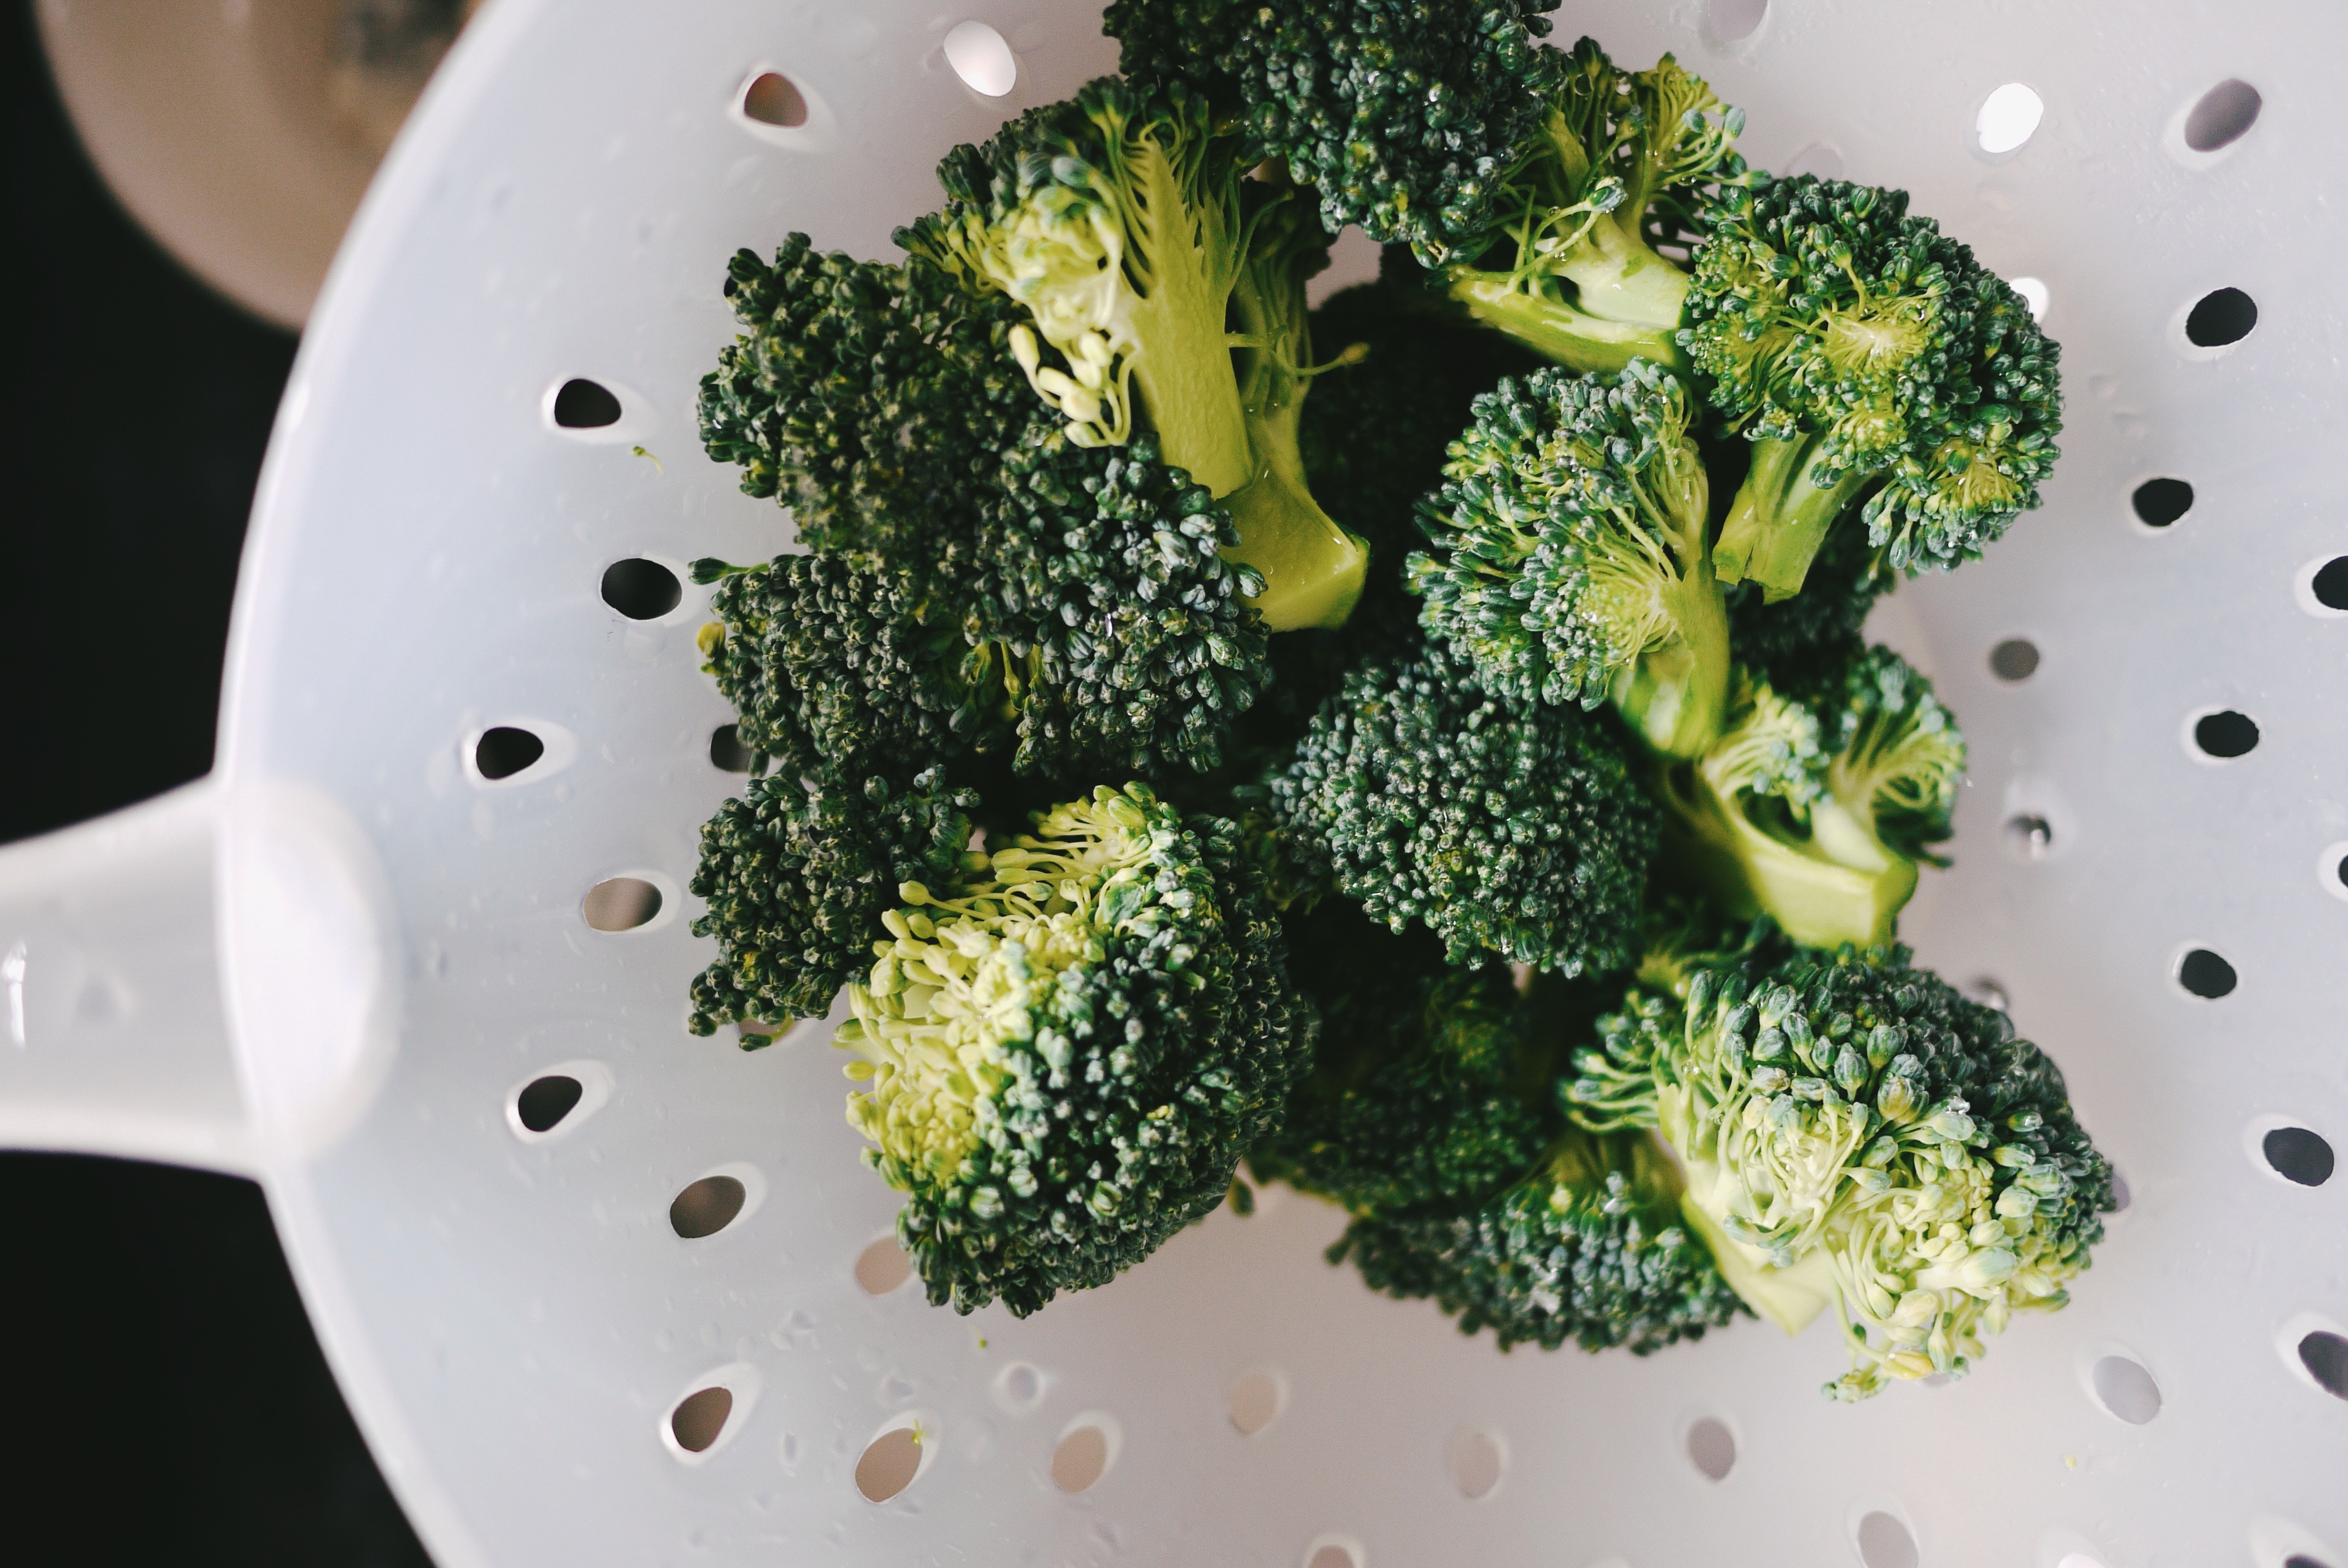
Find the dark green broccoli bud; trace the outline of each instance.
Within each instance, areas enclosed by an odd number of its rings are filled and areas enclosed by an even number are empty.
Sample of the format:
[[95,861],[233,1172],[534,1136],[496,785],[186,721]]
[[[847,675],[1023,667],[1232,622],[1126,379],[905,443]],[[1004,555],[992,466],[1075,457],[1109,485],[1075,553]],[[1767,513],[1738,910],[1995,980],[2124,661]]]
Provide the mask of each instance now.
[[1242,1153],[1267,1134],[1312,1049],[1313,1013],[1288,980],[1280,930],[1241,827],[1222,818],[1181,816],[1138,784],[1054,807],[1007,845],[972,857],[952,881],[905,884],[868,979],[849,991],[853,1015],[837,1039],[855,1052],[849,1120],[875,1144],[866,1158],[907,1199],[897,1226],[934,1303],[968,1312],[998,1298],[1017,1317],[1036,1311],[1060,1291],[1100,1286],[1225,1199]]
[[1590,1351],[1625,1345],[1641,1355],[1725,1325],[1745,1308],[1681,1215],[1678,1174],[1649,1132],[1628,1132],[1601,1137],[1568,1129],[1528,1176],[1473,1210],[1450,1214],[1370,1214],[1355,1219],[1329,1254],[1334,1263],[1349,1255],[1371,1286],[1403,1298],[1433,1297],[1470,1335],[1488,1326],[1503,1349],[1525,1341],[1553,1350],[1570,1340]]
[[1614,378],[1545,368],[1476,399],[1474,423],[1449,448],[1443,486],[1422,503],[1419,518],[1434,548],[1409,558],[1409,585],[1426,600],[1421,617],[1429,635],[1473,665],[1479,686],[1520,700],[1593,706],[1609,697],[1649,744],[1668,755],[1697,756],[1720,734],[1730,667],[1728,625],[1706,548],[1708,490],[1704,461],[1689,434],[1690,401],[1681,382],[1652,364],[1637,360]]
[[2040,333],[2021,297],[1929,220],[1909,215],[1906,193],[1803,176],[1724,189],[1707,212],[1680,342],[1712,383],[1714,405],[1755,444],[1751,466],[1714,550],[1723,581],[1756,580],[1773,601],[1797,593],[1827,533],[1865,492],[1869,538],[1895,569],[1944,569],[1976,557],[2021,511],[2039,505],[2038,483],[2052,470],[2061,418],[2056,346]]
[[1349,673],[1298,743],[1293,763],[1270,780],[1271,804],[1289,854],[1306,874],[1323,878],[1395,929],[1420,923],[1444,940],[1455,965],[1486,951],[1566,976],[1622,966],[1633,955],[1639,895],[1658,835],[1657,814],[1633,779],[1623,745],[1607,720],[1574,709],[1489,697],[1470,684],[1467,668],[1429,647],[1409,662],[1373,662]]
[[1854,649],[1782,692],[1749,671],[1739,671],[1725,733],[1701,760],[1664,770],[1657,791],[1666,809],[1666,858],[1700,881],[1725,909],[1741,916],[1766,913],[1797,941],[1822,948],[1886,942],[1917,883],[1917,862],[1933,859],[1928,846],[1944,840],[1966,761],[1963,737],[1924,679],[1887,649]]
[[742,798],[728,800],[702,829],[700,860],[688,889],[708,906],[691,926],[694,936],[716,938],[721,957],[692,983],[689,1029],[705,1037],[726,1022],[771,1022],[824,1015],[840,988],[869,967],[873,942],[902,882],[946,880],[962,863],[979,795],[951,787],[933,767],[901,786],[880,775],[763,776],[750,779]]
[[1895,590],[1900,576],[1890,569],[1862,528],[1830,528],[1798,595],[1771,603],[1759,584],[1747,579],[1725,589],[1731,648],[1736,659],[1774,682],[1857,641],[1878,598]]
[[1506,965],[1449,968],[1441,943],[1420,930],[1393,935],[1346,900],[1332,899],[1288,921],[1292,973],[1319,1009],[1322,1023],[1313,1070],[1294,1089],[1280,1129],[1250,1153],[1250,1165],[1259,1181],[1281,1180],[1336,1202],[1353,1214],[1390,1214],[1478,1204],[1520,1176],[1556,1133],[1559,1120],[1546,1095],[1546,1063],[1524,1028],[1524,1006]]
[[2015,1038],[2005,1015],[1967,1000],[1932,974],[1912,968],[1905,948],[1804,953],[1699,973],[1682,1001],[1660,998],[1607,1040],[1634,1072],[1643,1054],[1654,1081],[1656,1124],[1687,1175],[1684,1211],[1744,1300],[1792,1333],[1831,1302],[1843,1314],[1853,1369],[1826,1389],[1837,1399],[1866,1399],[1890,1380],[1962,1374],[2014,1310],[2061,1307],[2112,1206],[2111,1170],[2075,1122],[2060,1073],[2037,1048]]
[[[1271,681],[1261,624],[1238,602],[1231,573],[1216,551],[1229,527],[1201,489],[1156,460],[1148,439],[1107,454],[1073,452],[1049,429],[1035,446],[1006,455],[998,472],[1014,484],[989,550],[963,574],[940,559],[787,556],[747,570],[697,562],[696,578],[724,579],[711,604],[721,621],[703,633],[707,667],[741,717],[744,744],[785,759],[933,756],[1010,747],[1022,772],[1066,772],[1088,766],[1213,768],[1220,759],[1229,728]],[[1064,458],[1097,470],[1072,492]]]
[[1540,124],[1522,140],[1500,183],[1491,226],[1478,242],[1441,270],[1434,282],[1472,319],[1509,335],[1552,361],[1583,371],[1614,372],[1639,357],[1684,372],[1688,362],[1676,339],[1690,276],[1656,249],[1688,243],[1706,191],[1746,177],[1735,143],[1744,118],[1667,54],[1645,72],[1622,72],[1586,36],[1565,56]]
[[[1080,447],[1119,447],[1148,428],[1165,456],[1229,507],[1238,536],[1225,552],[1253,572],[1247,597],[1272,630],[1342,623],[1359,593],[1366,550],[1313,501],[1294,445],[1294,402],[1304,391],[1303,278],[1323,263],[1327,239],[1295,212],[1296,192],[1246,179],[1257,147],[1178,84],[1154,97],[1114,77],[1084,86],[1074,99],[1027,111],[983,147],[957,147],[938,169],[948,205],[896,234],[907,251],[955,275],[969,292],[1004,297],[1022,311],[1005,348],[1037,395],[1065,419],[1067,440]],[[1240,343],[1259,374],[1242,389],[1228,317],[1241,315]]]
[[1430,5],[1400,0],[1294,0],[1271,6],[1250,0],[1112,0],[1103,30],[1121,42],[1119,71],[1145,85],[1186,84],[1243,117],[1254,139],[1319,195],[1321,222],[1333,232],[1356,225],[1379,242],[1405,241],[1437,258],[1488,226],[1497,181],[1517,142],[1537,126],[1543,87],[1555,75],[1557,56],[1539,43],[1550,26],[1527,0],[1477,0],[1472,4]]

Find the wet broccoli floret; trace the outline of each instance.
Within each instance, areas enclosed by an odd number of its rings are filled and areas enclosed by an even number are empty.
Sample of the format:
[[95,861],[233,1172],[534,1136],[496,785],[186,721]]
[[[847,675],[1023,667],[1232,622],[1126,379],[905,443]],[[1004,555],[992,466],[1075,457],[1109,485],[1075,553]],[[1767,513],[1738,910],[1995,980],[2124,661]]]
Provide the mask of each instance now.
[[849,1120],[873,1143],[867,1159],[907,1199],[897,1226],[934,1303],[968,1312],[996,1299],[1025,1317],[1063,1291],[1100,1286],[1223,1201],[1242,1153],[1265,1136],[1312,1048],[1313,1013],[1286,976],[1284,949],[1254,856],[1229,820],[1180,815],[1137,784],[1054,807],[1008,844],[970,856],[952,880],[903,886],[868,978],[849,991],[852,1015],[837,1040],[854,1052]]
[[1409,661],[1372,663],[1350,672],[1297,744],[1293,763],[1269,781],[1272,811],[1295,863],[1396,929],[1421,924],[1444,940],[1454,964],[1488,953],[1565,975],[1621,966],[1632,954],[1639,895],[1658,835],[1657,815],[1634,781],[1623,744],[1602,714],[1489,697],[1471,685],[1468,668],[1431,648]]
[[692,983],[689,1028],[705,1037],[726,1022],[770,1022],[824,1015],[839,989],[869,966],[872,941],[902,882],[945,880],[961,866],[980,798],[974,791],[952,787],[934,767],[899,784],[881,774],[769,775],[750,780],[742,798],[727,801],[702,830],[700,861],[688,889],[708,906],[692,925],[695,936],[716,938],[720,958]]
[[1687,1213],[1744,1300],[1791,1333],[1830,1304],[1843,1315],[1852,1368],[1826,1388],[1838,1400],[1866,1399],[1891,1381],[1964,1373],[2016,1310],[2060,1308],[2112,1208],[2111,1168],[2075,1122],[2059,1071],[1997,1011],[1967,1000],[1895,946],[1747,961],[1697,974],[1682,999],[1650,991],[1606,1032],[1603,1056],[1586,1056],[1569,1097],[1612,1126],[1640,1119],[1625,1109],[1644,1089],[1654,1125],[1687,1173]]

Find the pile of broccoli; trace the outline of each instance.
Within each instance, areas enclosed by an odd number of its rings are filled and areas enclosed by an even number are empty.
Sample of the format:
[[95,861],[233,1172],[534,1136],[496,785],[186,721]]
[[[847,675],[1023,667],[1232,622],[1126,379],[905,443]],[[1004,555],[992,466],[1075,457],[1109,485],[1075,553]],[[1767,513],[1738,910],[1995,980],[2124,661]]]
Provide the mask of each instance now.
[[[1912,960],[1896,920],[1950,830],[1966,743],[1925,677],[1862,628],[1898,579],[1971,561],[2037,501],[2061,420],[2056,352],[2017,294],[1893,190],[1749,169],[1735,148],[1743,118],[1671,58],[1624,70],[1590,39],[1559,49],[1523,0],[1402,7],[1379,0],[1113,0],[1121,69],[943,158],[941,205],[901,229],[893,262],[819,252],[804,234],[734,259],[726,287],[742,328],[701,388],[705,447],[790,515],[771,562],[697,562],[714,615],[700,645],[755,767],[704,831],[695,929],[716,951],[689,997],[695,1033],[736,1023],[746,1050],[848,998],[849,1107],[932,1303],[1027,1312],[1113,1277],[1254,1182],[1285,1182],[1344,1210],[1332,1260],[1511,1344],[1653,1350],[1756,1313],[1791,1331],[1831,1307],[1850,1357],[1832,1397],[1967,1368],[2016,1310],[2056,1307],[2099,1237],[2113,1184],[2044,1055]],[[1346,226],[1386,247],[1381,277],[1307,308],[1307,285]]]

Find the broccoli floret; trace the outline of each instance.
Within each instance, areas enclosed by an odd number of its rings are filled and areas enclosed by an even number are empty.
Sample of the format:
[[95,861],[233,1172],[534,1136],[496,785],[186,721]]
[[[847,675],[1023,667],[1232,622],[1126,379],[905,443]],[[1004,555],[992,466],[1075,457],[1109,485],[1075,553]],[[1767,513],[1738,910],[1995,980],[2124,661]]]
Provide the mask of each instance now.
[[1519,700],[1593,706],[1610,696],[1645,741],[1666,755],[1696,756],[1720,733],[1730,669],[1728,622],[1706,550],[1708,487],[1703,460],[1688,432],[1691,402],[1678,379],[1641,360],[1606,378],[1548,367],[1476,399],[1474,423],[1449,449],[1442,487],[1421,504],[1420,520],[1434,548],[1409,559],[1410,586],[1426,600],[1421,619],[1428,632],[1474,666],[1478,685]]
[[[1229,507],[1238,533],[1226,553],[1253,572],[1248,598],[1272,630],[1342,623],[1359,593],[1366,550],[1313,501],[1294,445],[1294,400],[1303,395],[1307,346],[1301,281],[1325,257],[1326,239],[1294,212],[1295,191],[1246,178],[1260,148],[1241,128],[1216,120],[1204,99],[1176,84],[1154,97],[1117,78],[1099,78],[1067,101],[1027,111],[983,147],[958,147],[938,169],[948,205],[896,234],[905,250],[954,274],[968,291],[1002,296],[1021,309],[1005,347],[1038,396],[1065,419],[1067,440],[1079,446],[1117,447],[1154,430],[1161,455]],[[1237,345],[1252,362],[1246,390],[1231,352]],[[1228,318],[1236,310],[1243,330],[1234,338]]]
[[[1852,1370],[1826,1387],[1836,1399],[1864,1399],[1890,1380],[1962,1374],[2015,1309],[2061,1307],[2112,1206],[2111,1169],[2075,1122],[2058,1070],[1997,1011],[1968,1001],[1895,946],[1740,964],[1698,974],[1682,1002],[1650,992],[1631,1020],[1605,1037],[1627,1080],[1646,1073],[1653,1085],[1653,1121],[1687,1173],[1684,1210],[1746,1302],[1792,1333],[1831,1301],[1846,1323]],[[1604,1124],[1622,1122],[1619,1102],[1608,1104]]]
[[[708,906],[691,926],[695,936],[716,938],[721,956],[692,984],[689,1029],[705,1037],[726,1022],[771,1022],[825,1014],[839,989],[868,967],[873,937],[902,882],[945,880],[962,863],[979,795],[947,784],[942,771],[932,767],[902,786],[881,775],[770,775],[750,779],[742,798],[728,800],[702,829],[700,860],[688,889]],[[767,1041],[745,1037],[746,1049]]]
[[2037,487],[2054,464],[2061,413],[2056,346],[2041,333],[2021,297],[1930,220],[1909,215],[1906,193],[1805,176],[1724,188],[1707,211],[1680,342],[1713,385],[1714,405],[1755,444],[1751,466],[1714,550],[1723,581],[1756,580],[1773,601],[1797,593],[1828,529],[1871,487],[1863,513],[1870,539],[1894,569],[1939,571],[1974,558],[2039,497]]
[[1830,528],[1798,595],[1771,603],[1757,582],[1746,579],[1725,589],[1730,645],[1735,658],[1774,682],[1859,639],[1875,600],[1895,589],[1900,577],[1888,567],[1862,528]]
[[1918,861],[1934,860],[1929,846],[1945,839],[1966,760],[1963,738],[1922,677],[1888,649],[1855,649],[1781,691],[1748,670],[1739,670],[1724,736],[1701,758],[1662,773],[1657,792],[1666,809],[1666,859],[1698,880],[1725,908],[1742,917],[1766,912],[1797,941],[1823,948],[1889,941],[1898,912],[1916,889]]
[[1332,233],[1356,225],[1379,242],[1405,241],[1437,258],[1488,225],[1496,183],[1517,142],[1538,123],[1541,88],[1556,74],[1557,56],[1540,43],[1550,26],[1527,0],[1484,0],[1437,5],[1385,0],[1288,0],[1275,6],[1251,0],[1114,0],[1105,14],[1104,31],[1122,43],[1119,71],[1142,84],[1188,84],[1241,118],[1267,152],[1284,160],[1292,177],[1317,189],[1321,221]]
[[1346,900],[1332,899],[1288,920],[1292,973],[1318,1007],[1323,1025],[1312,1071],[1292,1091],[1280,1129],[1250,1153],[1250,1168],[1260,1181],[1281,1180],[1334,1201],[1353,1214],[1395,1214],[1479,1203],[1517,1179],[1557,1132],[1559,1118],[1546,1102],[1546,1063],[1525,1036],[1522,1002],[1505,964],[1447,967],[1443,945],[1422,930],[1393,935]]
[[868,978],[849,991],[853,1015],[837,1039],[855,1052],[849,1119],[873,1144],[866,1158],[907,1199],[897,1226],[934,1303],[968,1312],[999,1297],[1016,1317],[1035,1312],[1060,1291],[1100,1286],[1223,1201],[1241,1153],[1265,1135],[1312,1049],[1313,1012],[1288,979],[1280,930],[1241,828],[1225,819],[1180,815],[1138,783],[1052,808],[1002,848],[973,854],[952,881],[905,883]]
[[1684,372],[1687,361],[1676,337],[1690,276],[1656,247],[1684,247],[1692,239],[1705,190],[1743,179],[1746,168],[1735,147],[1744,118],[1667,54],[1648,71],[1623,72],[1587,36],[1563,60],[1539,125],[1522,140],[1498,185],[1491,229],[1433,280],[1470,317],[1575,370],[1612,372],[1639,357]]
[[1566,976],[1620,966],[1632,956],[1640,890],[1659,835],[1656,809],[1640,790],[1610,720],[1574,709],[1488,696],[1471,684],[1468,669],[1430,646],[1408,661],[1372,662],[1350,672],[1298,743],[1293,762],[1268,782],[1272,808],[1292,861],[1397,930],[1420,923],[1445,941],[1452,963],[1467,963],[1486,951]]
[[1570,1128],[1560,1133],[1529,1174],[1487,1203],[1467,1212],[1365,1216],[1354,1220],[1329,1254],[1333,1262],[1350,1256],[1371,1286],[1400,1297],[1433,1297],[1469,1335],[1491,1327],[1502,1349],[1525,1341],[1553,1350],[1570,1340],[1591,1351],[1625,1345],[1641,1355],[1729,1323],[1745,1307],[1704,1247],[1692,1237],[1680,1208],[1680,1181],[1670,1159],[1643,1131],[1600,1137]]
[[747,330],[702,387],[704,429],[712,455],[744,466],[744,488],[784,500],[818,555],[743,571],[716,561],[696,563],[697,580],[727,579],[712,601],[724,627],[704,634],[712,672],[742,717],[744,744],[800,767],[861,755],[894,759],[1012,747],[1025,771],[1214,766],[1229,726],[1271,680],[1262,626],[1240,600],[1241,578],[1218,552],[1234,538],[1227,515],[1143,438],[1108,451],[1072,444],[1006,359],[1016,308],[964,295],[942,272],[918,261],[894,268],[815,252],[795,234],[768,268],[746,251],[733,260],[728,289]]

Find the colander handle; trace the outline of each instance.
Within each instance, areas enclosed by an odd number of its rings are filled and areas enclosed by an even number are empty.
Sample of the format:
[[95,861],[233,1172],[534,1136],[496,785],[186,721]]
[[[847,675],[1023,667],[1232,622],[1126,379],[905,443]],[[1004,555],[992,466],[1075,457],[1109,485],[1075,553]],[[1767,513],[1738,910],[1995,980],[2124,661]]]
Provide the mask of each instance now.
[[104,1153],[249,1173],[255,1167],[250,1122],[223,1007],[217,942],[216,854],[221,792],[207,779],[92,822],[0,849],[0,1147]]

